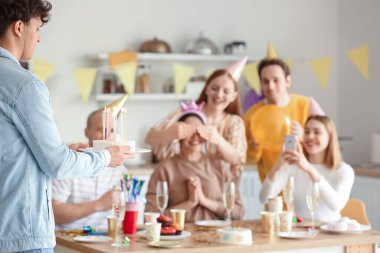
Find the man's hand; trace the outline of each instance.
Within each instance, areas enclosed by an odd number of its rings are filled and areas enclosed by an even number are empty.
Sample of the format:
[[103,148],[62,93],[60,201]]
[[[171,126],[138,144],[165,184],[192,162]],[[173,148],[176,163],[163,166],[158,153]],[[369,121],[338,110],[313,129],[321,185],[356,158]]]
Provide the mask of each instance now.
[[70,145],[69,144],[69,148],[75,151],[81,151],[77,149],[84,149],[89,148],[89,144],[87,143],[75,143]]
[[131,159],[135,158],[136,155],[133,153],[128,153],[126,152],[130,150],[130,147],[128,146],[109,146],[111,147],[107,147],[107,149],[109,152],[111,156],[111,160],[108,166],[111,167],[117,167],[123,164],[125,160]]
[[113,195],[113,191],[112,189],[103,194],[100,198],[96,200],[95,204],[95,208],[97,212],[100,211],[107,211],[111,209],[112,207],[113,198],[112,193]]

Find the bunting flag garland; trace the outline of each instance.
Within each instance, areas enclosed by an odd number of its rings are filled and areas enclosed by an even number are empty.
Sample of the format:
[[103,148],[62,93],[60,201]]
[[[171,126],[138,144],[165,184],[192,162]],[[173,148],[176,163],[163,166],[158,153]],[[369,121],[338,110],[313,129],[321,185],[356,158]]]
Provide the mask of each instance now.
[[126,51],[121,51],[123,52],[114,53],[110,53],[109,56],[109,62],[110,66],[115,67],[124,63],[129,62],[136,62],[137,60],[137,56],[136,52]]
[[176,63],[173,64],[174,78],[174,87],[176,95],[177,95],[181,94],[184,90],[187,84],[194,73],[194,68],[182,64]]
[[45,83],[46,83],[47,79],[51,76],[54,71],[55,67],[54,65],[44,61],[37,59],[33,59],[32,62],[32,70],[39,79]]
[[78,88],[79,88],[80,94],[84,103],[87,103],[93,86],[97,71],[97,69],[95,68],[89,68],[85,69],[75,69],[74,74]]
[[331,58],[327,57],[324,58],[316,59],[310,61],[311,66],[315,73],[320,84],[323,90],[324,89],[326,88],[329,76],[329,72],[332,60]]
[[126,91],[130,94],[134,94],[135,90],[135,81],[136,77],[137,63],[135,62],[126,62],[128,63],[121,64],[114,67],[115,72],[118,77],[121,81]]
[[369,77],[369,54],[368,45],[363,45],[363,46],[353,49],[347,52],[347,54],[348,56],[361,73],[365,79],[368,79]]
[[261,94],[260,82],[259,79],[257,71],[257,63],[249,63],[244,67],[243,74],[244,77],[251,87],[256,93],[257,94]]

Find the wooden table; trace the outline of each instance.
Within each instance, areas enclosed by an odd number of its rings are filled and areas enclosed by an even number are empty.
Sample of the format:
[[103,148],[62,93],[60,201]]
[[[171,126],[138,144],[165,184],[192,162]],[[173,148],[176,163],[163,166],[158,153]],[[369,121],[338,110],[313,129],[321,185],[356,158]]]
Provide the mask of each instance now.
[[[175,249],[163,249],[172,252],[217,253],[223,253],[232,252],[236,253],[257,252],[321,252],[325,253],[330,252],[342,252],[352,253],[356,252],[365,253],[375,252],[375,245],[380,242],[380,231],[369,231],[359,234],[334,234],[320,233],[315,237],[311,239],[296,240],[277,238],[269,239],[262,231],[261,226],[259,221],[238,221],[234,223],[234,227],[241,227],[253,229],[253,244],[249,246],[230,246],[222,245],[217,243],[217,235],[215,230],[202,231],[196,226],[192,224],[188,224],[185,229],[192,232],[191,236],[183,241],[183,247]],[[56,253],[65,252],[90,252],[94,253],[117,252],[130,252],[149,253],[156,252],[162,249],[153,248],[148,246],[145,240],[136,236],[129,236],[131,241],[129,246],[118,249],[110,246],[111,242],[106,244],[82,243],[77,242],[70,237],[61,232],[57,232],[57,246],[55,250]]]

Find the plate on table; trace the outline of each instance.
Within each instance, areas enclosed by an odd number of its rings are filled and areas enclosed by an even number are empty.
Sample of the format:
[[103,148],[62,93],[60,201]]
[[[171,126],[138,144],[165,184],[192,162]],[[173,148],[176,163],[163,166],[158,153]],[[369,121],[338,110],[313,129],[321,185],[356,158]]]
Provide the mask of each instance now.
[[358,230],[337,230],[329,229],[327,224],[320,226],[320,230],[327,233],[342,234],[356,234],[364,232],[362,231],[367,231],[371,229],[371,226],[367,225],[360,225],[360,229]]
[[288,232],[279,232],[278,235],[279,237],[289,239],[306,239],[314,237],[319,233],[316,231],[290,231]]
[[229,226],[231,224],[227,221],[223,220],[199,220],[201,221],[196,221],[195,223],[197,226],[211,228],[209,227],[216,228],[220,228]]
[[[191,232],[187,231],[181,231],[183,232],[179,235],[160,235],[160,240],[165,241],[173,241],[182,240],[190,236],[191,234]],[[146,238],[146,232],[145,230],[143,231],[138,231],[137,234],[142,237]]]
[[[131,154],[129,153],[137,154],[148,153],[152,151],[150,149],[140,148],[136,148],[136,149],[132,151],[132,150],[126,152],[126,154]],[[93,148],[89,147],[91,148],[78,148],[78,150],[84,152],[93,151]]]
[[177,241],[160,241],[156,242],[152,242],[148,243],[148,245],[153,247],[160,248],[178,248],[183,246],[181,242]]
[[73,238],[75,241],[89,243],[104,243],[112,240],[112,237],[106,236],[93,236],[89,235],[91,236],[77,236]]

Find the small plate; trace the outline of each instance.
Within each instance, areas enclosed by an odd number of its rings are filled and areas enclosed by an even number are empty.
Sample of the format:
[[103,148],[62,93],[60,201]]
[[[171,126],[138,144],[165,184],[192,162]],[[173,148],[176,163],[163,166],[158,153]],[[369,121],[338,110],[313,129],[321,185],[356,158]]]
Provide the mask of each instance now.
[[199,220],[201,221],[197,221],[194,223],[198,226],[205,227],[211,227],[220,228],[229,226],[231,224],[227,221],[223,220]]
[[104,243],[112,240],[112,238],[108,236],[77,236],[73,238],[74,240],[79,242],[94,243]]
[[340,234],[356,234],[364,232],[362,231],[367,231],[371,229],[371,226],[367,225],[361,225],[360,230],[347,230],[343,231],[339,230],[335,230],[329,229],[327,223],[326,225],[322,225],[320,228],[321,231],[329,233]]
[[279,232],[278,235],[279,237],[289,239],[306,239],[314,237],[319,233],[316,231],[291,231],[289,232]]
[[150,246],[160,248],[178,248],[183,246],[181,242],[177,241],[160,241],[158,242],[151,242],[147,244]]
[[[191,232],[187,231],[182,231],[181,235],[160,235],[160,240],[163,241],[173,241],[182,240],[190,236],[191,234]],[[138,231],[137,234],[142,237],[146,238],[146,232],[145,230],[143,231]]]
[[[131,154],[129,153],[137,154],[148,153],[152,151],[150,149],[140,148],[136,148],[135,150],[127,151],[126,154]],[[78,148],[79,151],[86,152],[93,151],[93,148],[89,147],[91,148]]]

